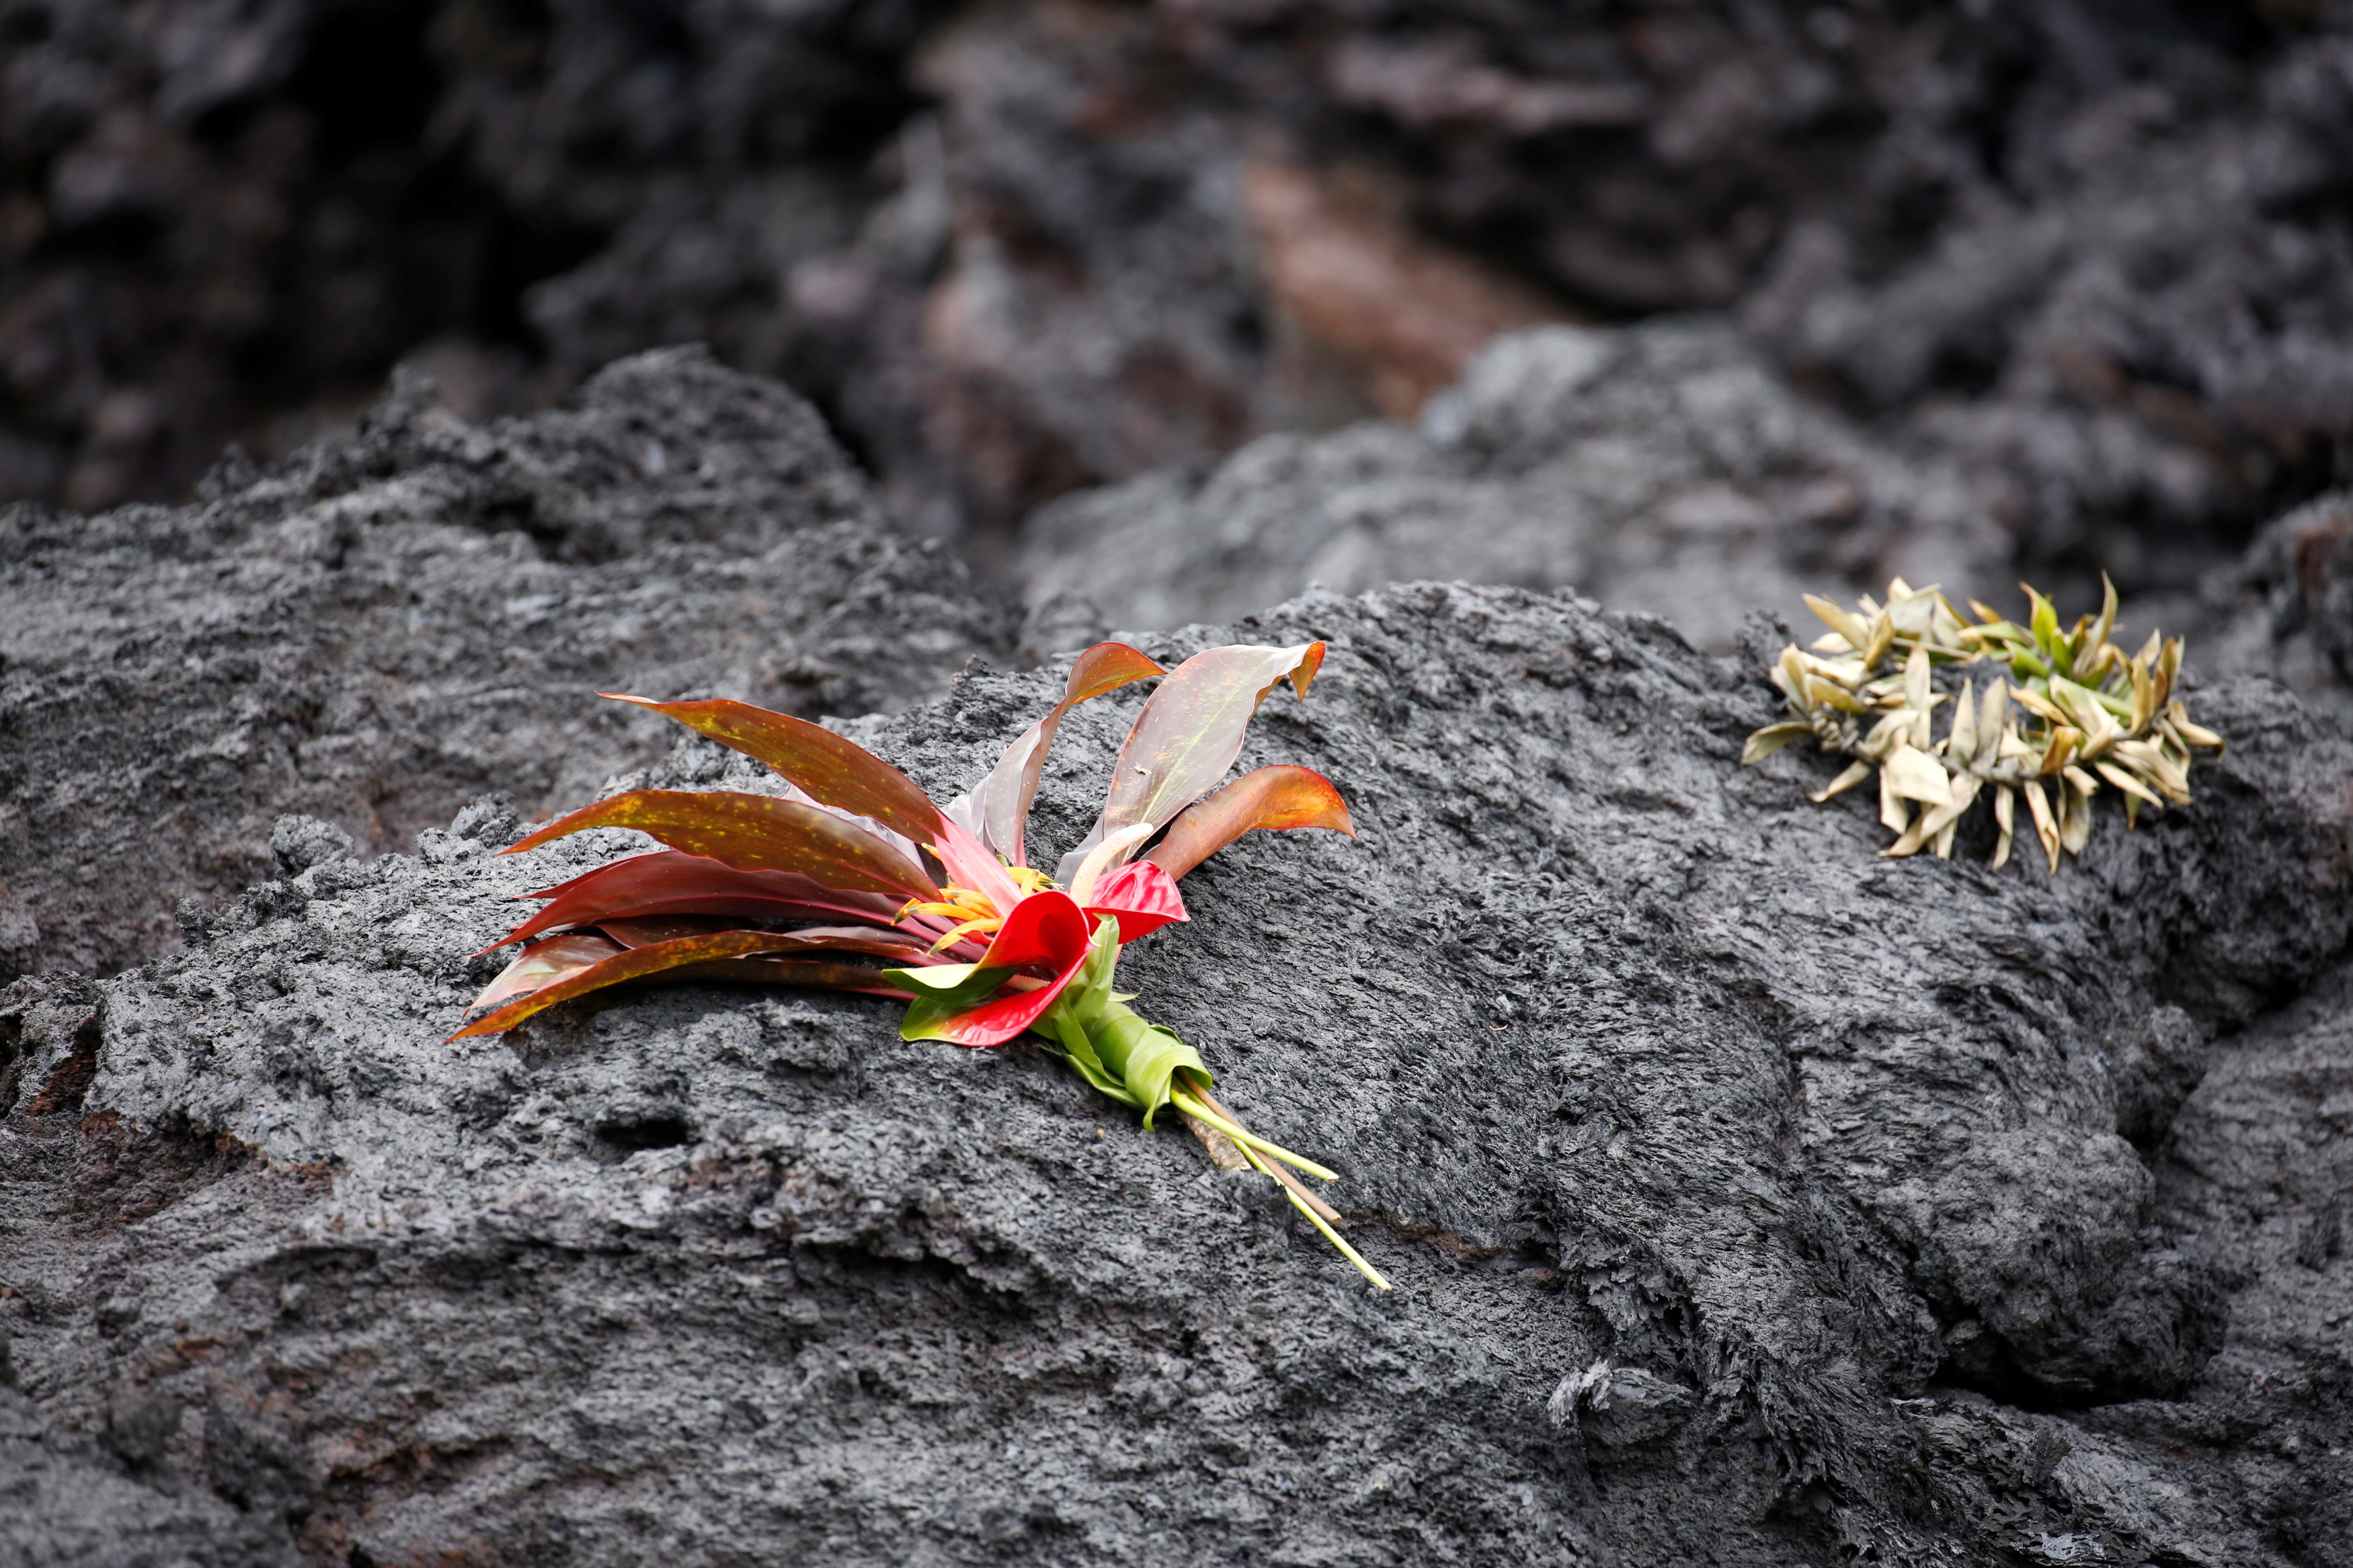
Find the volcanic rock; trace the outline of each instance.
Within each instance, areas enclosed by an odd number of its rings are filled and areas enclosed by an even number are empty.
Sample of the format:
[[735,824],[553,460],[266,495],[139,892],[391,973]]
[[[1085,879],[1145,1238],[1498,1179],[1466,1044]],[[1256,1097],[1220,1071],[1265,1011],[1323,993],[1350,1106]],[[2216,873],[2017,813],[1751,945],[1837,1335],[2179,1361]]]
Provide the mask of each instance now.
[[1268,436],[1214,468],[1176,468],[1063,500],[1032,520],[1018,568],[1039,638],[1050,644],[1083,626],[1165,627],[1239,616],[1316,584],[1343,594],[1422,576],[1579,590],[1612,606],[1665,616],[1702,647],[1727,650],[1756,605],[1804,621],[1803,592],[1834,590],[1840,577],[1878,590],[1893,574],[1964,595],[2003,587],[2010,543],[1953,468],[1892,448],[1799,393],[1725,324],[1696,320],[1623,329],[1546,328],[1498,340],[1414,426],[1369,421],[1329,437]]
[[2284,508],[2339,482],[2353,347],[2345,237],[2353,158],[2353,26],[2323,1],[1832,5],[1804,0],[1649,0],[1609,6],[1410,5],[1393,0],[1063,0],[953,6],[934,1],[501,5],[482,0],[162,0],[130,7],[6,0],[0,36],[0,490],[97,510],[131,499],[174,500],[232,435],[268,453],[360,411],[396,357],[424,352],[471,413],[511,411],[629,351],[691,339],[811,392],[920,531],[962,537],[992,562],[1034,507],[1069,490],[1217,456],[1260,435],[1410,415],[1497,330],[1560,316],[1599,322],[1720,311],[1810,390],[1953,459],[2043,587],[2094,598],[2103,566],[2129,592],[2187,591]]
[[[2190,681],[2193,710],[2232,742],[2188,806],[2125,822],[2103,809],[2086,853],[2052,876],[2033,858],[1890,860],[1868,802],[1805,803],[1832,764],[1801,747],[1741,770],[1740,739],[1777,706],[1756,654],[1698,655],[1665,623],[1522,589],[1420,584],[1302,598],[1236,626],[1142,638],[1163,659],[1231,638],[1331,647],[1311,698],[1270,700],[1242,759],[1316,766],[1347,794],[1361,834],[1253,835],[1187,879],[1191,919],[1133,948],[1122,978],[1210,1060],[1228,1104],[1335,1168],[1353,1237],[1398,1287],[1377,1295],[1256,1178],[1219,1172],[1176,1130],[1147,1135],[1044,1051],[901,1042],[887,1002],[711,986],[663,985],[554,1011],[502,1037],[447,1043],[521,892],[588,866],[628,834],[495,858],[524,825],[488,804],[402,855],[346,854],[332,832],[289,823],[289,870],[202,921],[187,950],[99,983],[23,979],[0,1005],[13,1059],[4,1326],[40,1444],[177,1507],[191,1555],[231,1521],[311,1561],[1346,1562],[2165,1562],[2293,1564],[2344,1555],[2347,1447],[2333,1305],[2349,1261],[2321,1225],[2344,1131],[2327,1119],[2353,897],[2353,749],[2269,680]],[[1060,689],[1053,672],[966,675],[944,700],[853,729],[936,795],[963,788]],[[1035,837],[1051,847],[1082,832],[1134,702],[1126,693],[1073,714],[1045,781]],[[649,776],[659,782],[749,783],[750,764],[691,741]],[[2119,1063],[2147,1036],[2209,1063],[2188,1092]],[[30,1489],[0,1539],[46,1541],[63,1492]]]
[[280,815],[303,813],[374,850],[402,844],[478,794],[497,790],[531,813],[587,796],[607,777],[661,754],[659,724],[595,699],[598,690],[733,695],[796,712],[866,712],[928,695],[973,653],[1003,647],[1012,621],[939,546],[903,541],[810,407],[779,385],[721,368],[701,351],[666,351],[616,364],[587,384],[571,407],[480,427],[456,419],[414,381],[394,393],[355,440],[323,443],[268,473],[233,456],[191,508],[132,507],[88,520],[21,505],[0,512],[0,973],[57,968],[104,973],[177,944],[176,905],[235,891],[318,858],[317,837],[272,842]]
[[2271,673],[2310,705],[2353,728],[2353,495],[2341,491],[2325,495],[2268,524],[2242,561],[2211,576],[2196,602],[2177,606],[2193,620],[2201,616],[2214,629],[2210,662],[2227,668]]

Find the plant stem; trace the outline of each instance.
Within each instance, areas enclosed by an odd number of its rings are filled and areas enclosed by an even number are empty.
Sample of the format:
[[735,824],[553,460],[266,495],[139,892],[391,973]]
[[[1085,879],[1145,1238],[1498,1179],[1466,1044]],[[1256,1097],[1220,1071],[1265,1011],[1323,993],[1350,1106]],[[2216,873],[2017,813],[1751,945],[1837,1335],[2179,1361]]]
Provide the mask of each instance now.
[[1179,1115],[1218,1168],[1231,1172],[1241,1172],[1252,1169],[1242,1151],[1242,1146],[1199,1119],[1181,1111]]
[[[1343,1221],[1344,1216],[1306,1188],[1300,1181],[1279,1164],[1267,1164],[1264,1170],[1328,1222],[1336,1226]],[[1249,1168],[1249,1154],[1242,1145],[1195,1120],[1195,1125],[1222,1139],[1227,1150],[1232,1151],[1226,1158],[1241,1162],[1229,1168],[1240,1169]],[[1239,1125],[1239,1119],[1206,1090],[1199,1090],[1197,1097],[1216,1112]]]
[[1198,1117],[1240,1143],[1283,1161],[1310,1174],[1326,1181],[1337,1181],[1337,1174],[1313,1162],[1260,1138],[1210,1110],[1189,1092],[1171,1089],[1170,1100],[1179,1110]]
[[[1286,1183],[1285,1194],[1299,1212],[1377,1288],[1386,1291],[1393,1289],[1389,1282],[1352,1247]],[[1243,1146],[1244,1157],[1264,1173],[1275,1178],[1277,1173],[1252,1149]]]

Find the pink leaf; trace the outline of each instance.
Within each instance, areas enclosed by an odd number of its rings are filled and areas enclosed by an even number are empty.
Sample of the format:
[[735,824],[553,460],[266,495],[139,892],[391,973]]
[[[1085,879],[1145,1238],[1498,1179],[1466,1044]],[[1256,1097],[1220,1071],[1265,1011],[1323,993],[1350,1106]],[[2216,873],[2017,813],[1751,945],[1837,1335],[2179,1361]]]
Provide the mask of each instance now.
[[1016,865],[1026,865],[1025,823],[1060,722],[1078,704],[1165,671],[1161,665],[1127,645],[1107,641],[1082,652],[1071,665],[1061,700],[1006,749],[996,767],[976,789],[950,806],[949,816],[963,818],[987,847]]
[[1323,642],[1283,648],[1230,646],[1207,649],[1187,660],[1162,680],[1135,721],[1122,749],[1101,816],[1090,837],[1063,857],[1056,879],[1067,884],[1090,849],[1121,829],[1141,823],[1163,826],[1219,783],[1239,754],[1245,729],[1265,695],[1288,678],[1303,699],[1324,655]]

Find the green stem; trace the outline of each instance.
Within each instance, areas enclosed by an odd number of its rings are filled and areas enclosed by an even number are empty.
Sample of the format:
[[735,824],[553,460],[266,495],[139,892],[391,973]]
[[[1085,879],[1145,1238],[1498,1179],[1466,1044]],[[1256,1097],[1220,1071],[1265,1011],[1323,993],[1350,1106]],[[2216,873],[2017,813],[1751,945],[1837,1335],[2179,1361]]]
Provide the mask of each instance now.
[[[1393,1289],[1390,1283],[1294,1192],[1284,1186],[1284,1194],[1297,1211],[1308,1219],[1325,1238],[1351,1262],[1370,1283],[1386,1291]],[[1240,1145],[1246,1160],[1272,1180],[1276,1174],[1256,1151],[1247,1145]]]
[[1258,1137],[1212,1111],[1191,1094],[1171,1088],[1170,1101],[1178,1109],[1205,1121],[1238,1142],[1283,1161],[1294,1167],[1324,1181],[1337,1181],[1337,1174],[1314,1163]]

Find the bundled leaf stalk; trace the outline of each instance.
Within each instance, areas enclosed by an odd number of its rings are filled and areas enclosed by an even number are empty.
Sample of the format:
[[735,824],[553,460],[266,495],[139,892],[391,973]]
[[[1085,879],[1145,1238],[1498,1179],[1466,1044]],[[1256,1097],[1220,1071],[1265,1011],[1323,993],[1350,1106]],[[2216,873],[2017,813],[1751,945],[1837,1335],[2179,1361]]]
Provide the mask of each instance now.
[[[552,1005],[606,987],[660,976],[826,986],[906,1000],[902,1037],[989,1047],[1034,1031],[1103,1094],[1140,1112],[1147,1130],[1159,1110],[1174,1107],[1221,1165],[1256,1170],[1281,1184],[1293,1205],[1378,1289],[1390,1286],[1333,1227],[1342,1218],[1283,1167],[1332,1182],[1335,1173],[1252,1134],[1212,1094],[1213,1079],[1196,1050],[1166,1026],[1146,1022],[1113,986],[1121,946],[1187,915],[1176,880],[1245,831],[1319,826],[1354,835],[1346,806],[1331,783],[1305,767],[1262,767],[1219,787],[1261,700],[1287,680],[1303,700],[1325,652],[1322,642],[1282,649],[1236,646],[1208,649],[1171,671],[1124,644],[1098,644],[1075,660],[1061,700],[1011,744],[975,789],[942,808],[889,763],[821,727],[737,702],[628,700],[673,718],[765,764],[786,782],[781,796],[733,791],[634,791],[600,801],[540,828],[506,852],[519,853],[591,827],[638,828],[666,847],[617,860],[532,897],[545,906],[500,942],[527,945],[476,1001],[457,1037],[504,1031]],[[1027,864],[1026,822],[1057,727],[1075,705],[1151,676],[1166,676],[1128,732],[1094,830],[1048,875]]]
[[[2102,611],[2063,630],[2052,604],[2029,585],[2030,623],[2022,627],[1972,600],[1977,624],[1966,623],[1934,585],[1915,591],[1898,577],[1883,605],[1866,595],[1853,613],[1810,595],[1806,602],[1831,629],[1806,650],[1785,647],[1770,676],[1795,717],[1757,730],[1746,742],[1742,761],[1751,764],[1803,737],[1855,760],[1811,799],[1819,804],[1878,774],[1882,821],[1899,837],[1883,854],[1907,857],[1926,847],[1948,858],[1959,822],[1976,802],[1989,794],[2000,835],[1991,864],[2000,868],[2010,854],[2020,797],[2054,873],[2063,853],[2080,854],[2090,837],[2090,805],[2105,783],[2122,795],[2129,827],[2141,809],[2189,801],[2189,769],[2194,748],[2221,749],[2222,738],[2193,723],[2174,691],[2184,642],[2154,634],[2131,655],[2111,640],[2118,600],[2107,584]],[[1982,668],[1988,681],[1980,696],[1970,674],[1956,694],[1934,689],[1939,665]],[[1944,736],[1936,737],[1936,709],[1951,705]]]

